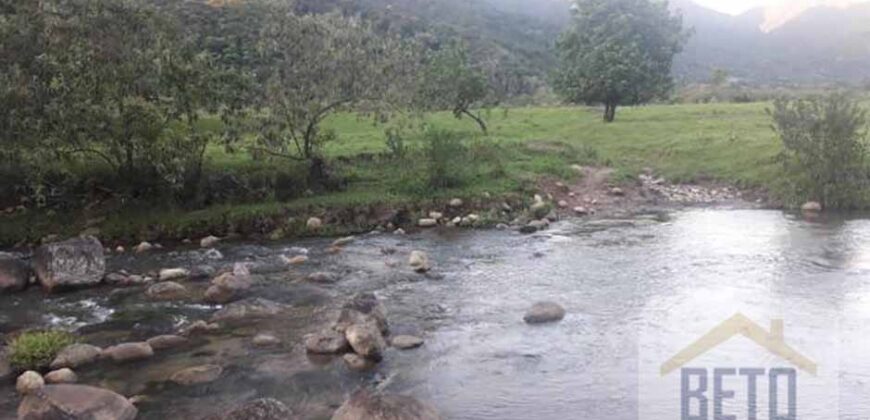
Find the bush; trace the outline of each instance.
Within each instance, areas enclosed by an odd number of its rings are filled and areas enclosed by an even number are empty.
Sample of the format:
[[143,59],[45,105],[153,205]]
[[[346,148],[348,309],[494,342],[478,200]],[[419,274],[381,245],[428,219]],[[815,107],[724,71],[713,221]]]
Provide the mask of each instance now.
[[74,337],[69,333],[61,331],[32,331],[24,333],[12,340],[9,345],[10,364],[17,369],[26,370],[41,370],[47,368],[59,352],[67,346],[75,342]]
[[792,100],[782,99],[775,101],[773,111],[769,110],[775,124],[774,129],[782,139],[784,150],[781,157],[787,176],[787,198],[795,204],[808,200],[820,201],[827,208],[856,208],[867,204],[865,189],[868,185],[868,173],[866,169],[866,131],[867,115],[857,102],[842,94],[832,94],[828,96]]
[[437,189],[461,187],[465,182],[466,166],[468,149],[463,142],[459,133],[436,129],[428,129],[424,135],[424,153],[427,166],[428,184],[430,188]]

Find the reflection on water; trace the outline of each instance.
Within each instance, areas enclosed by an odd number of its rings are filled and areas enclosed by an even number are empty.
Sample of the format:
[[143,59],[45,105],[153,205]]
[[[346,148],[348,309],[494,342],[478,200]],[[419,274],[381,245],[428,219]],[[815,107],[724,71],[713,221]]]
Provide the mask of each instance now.
[[[275,397],[292,405],[307,418],[325,417],[357,385],[378,383],[390,391],[415,395],[434,404],[447,418],[507,420],[584,418],[637,419],[639,407],[639,362],[660,357],[647,351],[648,344],[689,344],[702,331],[741,311],[766,328],[769,319],[785,319],[787,339],[796,347],[817,352],[820,365],[837,366],[840,419],[866,418],[870,408],[870,322],[870,221],[836,219],[808,222],[779,212],[751,210],[694,210],[677,213],[666,219],[646,218],[615,222],[562,222],[542,234],[527,236],[495,231],[432,233],[403,237],[385,235],[362,238],[337,257],[321,254],[327,241],[308,241],[292,245],[310,249],[311,266],[304,270],[332,270],[344,274],[341,284],[316,289],[270,275],[258,293],[311,310],[291,319],[255,327],[278,332],[287,344],[281,349],[253,350],[246,339],[256,331],[235,331],[184,354],[168,356],[129,368],[106,367],[86,379],[103,386],[151,396],[154,403],[143,406],[141,419],[157,419],[203,415],[234,402],[257,396]],[[424,335],[427,344],[414,352],[390,352],[375,373],[358,374],[347,371],[339,360],[309,360],[299,346],[301,334],[318,329],[329,317],[320,307],[332,307],[359,290],[373,290],[386,302],[394,330]],[[87,323],[97,323],[135,310],[136,299],[102,299],[93,292],[65,296],[53,303],[4,305],[2,322],[29,326],[71,316],[64,306],[86,297],[76,314]],[[226,377],[205,389],[184,390],[167,386],[159,379],[176,367],[190,365],[192,359],[230,365]],[[558,300],[569,313],[559,324],[532,328],[522,322],[523,312],[537,300]],[[384,264],[385,258],[403,262],[410,249],[427,250],[440,277],[423,278]],[[147,259],[112,261],[114,265],[152,269],[173,263],[192,265],[208,257],[183,252]],[[243,246],[221,250],[229,261],[244,259],[268,260],[287,252],[287,246]],[[211,308],[195,306],[171,309],[167,324],[206,317]],[[10,390],[4,389],[5,401],[0,408],[15,407]],[[398,249],[396,256],[385,256],[379,251],[385,247]]]

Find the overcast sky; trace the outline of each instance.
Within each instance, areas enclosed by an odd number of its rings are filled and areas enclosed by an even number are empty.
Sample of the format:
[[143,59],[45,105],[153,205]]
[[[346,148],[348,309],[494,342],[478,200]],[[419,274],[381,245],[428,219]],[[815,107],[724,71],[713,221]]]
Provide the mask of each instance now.
[[829,4],[830,5],[841,5],[851,3],[855,3],[867,0],[693,0],[697,3],[716,10],[727,13],[736,14],[743,12],[752,8],[763,6],[792,6],[799,4],[806,6]]

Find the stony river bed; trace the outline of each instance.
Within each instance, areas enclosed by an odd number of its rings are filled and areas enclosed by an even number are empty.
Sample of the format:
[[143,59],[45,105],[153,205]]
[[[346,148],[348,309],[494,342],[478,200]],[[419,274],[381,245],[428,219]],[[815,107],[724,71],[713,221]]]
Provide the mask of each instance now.
[[[687,210],[622,219],[562,221],[530,236],[508,231],[480,231],[443,228],[412,235],[377,234],[360,236],[337,253],[327,252],[332,240],[309,240],[290,243],[218,244],[213,251],[193,247],[110,257],[107,269],[143,273],[169,267],[230,266],[238,262],[252,262],[255,282],[247,297],[267,299],[285,306],[280,316],[232,325],[192,337],[188,345],[131,363],[100,362],[78,371],[79,382],[109,389],[127,397],[138,396],[139,419],[198,419],[226,411],[250,399],[269,397],[284,402],[298,419],[328,419],[356,388],[366,387],[414,397],[435,407],[444,418],[492,420],[561,419],[637,419],[646,402],[642,389],[644,363],[669,342],[690,343],[697,335],[695,324],[707,328],[739,312],[757,320],[785,319],[787,336],[803,349],[831,348],[817,363],[834,372],[839,419],[865,418],[870,409],[870,228],[868,219],[831,217],[808,221],[781,212],[716,208]],[[202,303],[209,281],[182,281],[190,292],[189,299],[157,303],[145,296],[146,287],[98,288],[48,295],[34,288],[22,293],[0,297],[0,333],[45,326],[75,330],[85,342],[102,347],[172,333],[197,320],[208,320],[223,306]],[[341,357],[307,355],[303,337],[333,323],[341,306],[359,292],[373,292],[387,309],[391,335],[416,335],[426,342],[412,350],[387,349],[382,362],[362,372],[349,368]],[[536,326],[523,323],[523,314],[535,301],[557,301],[568,311],[562,322]],[[219,380],[195,386],[181,386],[168,380],[179,369],[213,364],[223,368]],[[14,419],[19,400],[12,383],[0,385],[0,419]],[[411,250],[426,251],[434,268],[424,275],[407,267]],[[267,347],[253,343],[255,335],[271,334],[281,342]],[[317,271],[335,274],[335,282],[315,282],[305,277]],[[304,254],[306,263],[288,268],[285,259]],[[812,342],[823,329],[830,346]]]

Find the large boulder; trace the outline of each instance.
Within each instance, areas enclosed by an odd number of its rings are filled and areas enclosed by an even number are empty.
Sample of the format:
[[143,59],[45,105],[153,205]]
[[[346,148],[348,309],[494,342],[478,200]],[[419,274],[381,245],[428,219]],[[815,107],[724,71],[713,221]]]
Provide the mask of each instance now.
[[65,368],[70,368],[74,369],[81,366],[94,362],[102,355],[102,348],[87,344],[73,344],[66,347],[59,352],[49,367],[55,370]]
[[524,322],[531,324],[537,324],[555,322],[562,320],[564,318],[566,311],[561,305],[553,302],[538,302],[531,307],[524,316]]
[[102,357],[109,358],[116,362],[125,362],[146,359],[151,357],[155,354],[152,348],[147,342],[133,342],[129,343],[123,343],[107,348],[103,350]]
[[350,326],[345,332],[345,337],[355,353],[363,357],[376,361],[380,361],[387,346],[382,334],[375,324],[371,323],[364,323]]
[[232,410],[225,414],[217,414],[209,417],[205,420],[289,420],[295,418],[292,411],[284,404],[277,400],[269,398],[255,400],[244,404]]
[[233,273],[225,273],[219,276],[212,281],[212,285],[205,291],[205,298],[208,302],[220,304],[228,303],[242,297],[244,293],[250,289],[253,285],[253,281],[250,274],[237,274]]
[[22,290],[28,285],[31,274],[30,266],[22,260],[10,256],[0,255],[0,294],[7,292],[14,292]]
[[18,411],[18,420],[134,420],[137,415],[137,409],[124,397],[108,390],[82,385],[62,384],[64,385],[47,385],[39,391],[25,397],[20,404]]
[[433,407],[408,396],[375,394],[365,390],[361,390],[353,394],[350,399],[341,406],[332,416],[332,420],[441,420],[442,418]]
[[103,247],[99,240],[91,236],[84,236],[75,239],[44,245],[35,250],[33,261],[34,270],[43,288],[49,291],[66,288],[88,286],[100,283],[105,275],[106,267]]
[[174,301],[187,299],[189,297],[189,293],[185,286],[175,282],[169,281],[153,284],[146,291],[147,298],[157,301]]
[[428,256],[425,252],[416,250],[412,251],[409,257],[409,265],[413,270],[417,272],[422,273],[428,272],[431,268],[431,264],[429,260]]
[[16,391],[22,395],[27,395],[35,393],[44,388],[45,384],[44,378],[38,373],[34,371],[26,371],[17,378],[16,383]]
[[273,317],[281,313],[286,307],[285,305],[262,298],[253,298],[229,304],[212,315],[211,322],[230,322],[243,321],[253,319],[260,319]]

